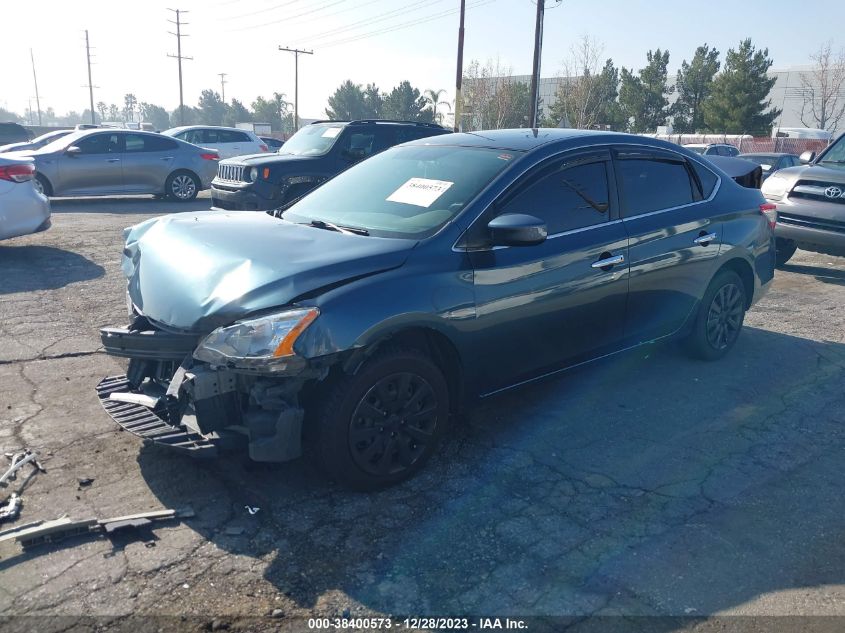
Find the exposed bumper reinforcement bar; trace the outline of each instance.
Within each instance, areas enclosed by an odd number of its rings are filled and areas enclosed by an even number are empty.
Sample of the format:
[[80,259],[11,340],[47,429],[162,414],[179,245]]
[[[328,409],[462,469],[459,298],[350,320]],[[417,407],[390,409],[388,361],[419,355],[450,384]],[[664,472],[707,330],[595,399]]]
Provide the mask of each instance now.
[[175,427],[170,424],[157,413],[161,408],[151,409],[139,403],[110,399],[111,393],[135,393],[125,375],[106,377],[97,385],[96,390],[100,403],[111,418],[123,429],[141,438],[147,443],[157,444],[188,453],[193,457],[212,458],[218,455],[218,447],[214,441],[183,427]]

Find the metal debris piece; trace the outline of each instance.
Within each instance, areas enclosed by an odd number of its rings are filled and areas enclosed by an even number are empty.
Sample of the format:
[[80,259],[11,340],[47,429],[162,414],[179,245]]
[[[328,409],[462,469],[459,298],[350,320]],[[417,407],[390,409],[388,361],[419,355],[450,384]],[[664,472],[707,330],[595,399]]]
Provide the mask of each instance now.
[[151,519],[141,518],[136,518],[134,519],[127,519],[119,521],[100,522],[106,534],[112,534],[118,531],[129,529],[135,529],[149,527],[152,523]]
[[247,505],[246,504],[245,508],[248,512],[250,515],[254,515],[258,513],[260,509],[259,507],[251,507]]
[[92,484],[94,480],[94,478],[86,477],[81,477],[83,478],[78,478],[78,483],[80,487],[86,487]]
[[21,503],[21,497],[16,493],[12,493],[5,504],[0,507],[0,522],[5,521],[13,520],[17,519],[20,513]]
[[17,470],[18,470],[26,464],[37,460],[38,454],[33,451],[27,450],[15,454],[11,457],[12,463],[8,470],[0,477],[0,484],[4,484],[11,479],[15,479]]

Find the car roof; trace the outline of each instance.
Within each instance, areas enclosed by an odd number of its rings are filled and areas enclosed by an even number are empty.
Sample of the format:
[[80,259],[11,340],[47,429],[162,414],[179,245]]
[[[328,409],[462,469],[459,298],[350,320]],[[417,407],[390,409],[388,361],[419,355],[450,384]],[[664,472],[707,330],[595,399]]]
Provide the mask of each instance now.
[[794,156],[794,154],[783,152],[752,152],[750,153],[743,153],[739,155],[739,157],[754,156],[777,157]]
[[516,129],[493,130],[439,135],[427,137],[408,143],[415,145],[452,145],[474,147],[482,147],[520,151],[527,151],[551,143],[577,139],[600,139],[606,142],[630,142],[634,140],[639,144],[660,147],[679,147],[675,145],[636,135],[614,132],[560,128],[520,128]]
[[251,130],[225,126],[205,125],[189,125],[187,126],[177,126],[163,131],[162,134],[166,134],[169,135],[183,131],[201,129],[215,129],[231,131],[248,132],[252,132]]

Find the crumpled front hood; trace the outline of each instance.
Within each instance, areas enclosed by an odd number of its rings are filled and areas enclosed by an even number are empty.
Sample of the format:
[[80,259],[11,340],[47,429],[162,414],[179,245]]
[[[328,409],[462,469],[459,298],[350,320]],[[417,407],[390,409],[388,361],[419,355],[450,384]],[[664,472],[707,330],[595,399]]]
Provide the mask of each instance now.
[[154,322],[179,331],[204,333],[257,311],[284,306],[296,298],[324,287],[401,266],[416,241],[351,235],[291,223],[262,212],[244,212],[230,213],[211,211],[175,214],[149,220],[127,229],[122,268],[127,279],[130,297],[137,309]]

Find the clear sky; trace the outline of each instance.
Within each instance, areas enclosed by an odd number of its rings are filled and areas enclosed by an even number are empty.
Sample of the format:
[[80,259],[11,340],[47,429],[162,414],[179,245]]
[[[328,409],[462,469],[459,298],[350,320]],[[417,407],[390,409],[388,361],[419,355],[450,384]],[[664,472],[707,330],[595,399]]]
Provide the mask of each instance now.
[[[189,10],[182,53],[195,59],[184,63],[185,104],[195,106],[201,89],[221,87],[218,73],[227,72],[226,97],[249,103],[258,95],[271,96],[274,91],[285,93],[291,101],[294,93],[294,55],[277,51],[278,45],[314,49],[314,56],[300,56],[300,117],[322,117],[328,95],[346,78],[362,84],[374,82],[384,91],[407,78],[417,88],[447,88],[449,101],[454,95],[458,0],[133,0],[42,0],[32,6],[6,0],[3,35],[0,39],[0,57],[4,60],[0,92],[0,106],[23,113],[34,94],[29,48],[34,52],[42,109],[52,107],[59,114],[88,107],[83,29],[88,29],[94,54],[94,100],[123,106],[123,95],[131,91],[139,99],[174,109],[178,104],[177,62],[165,55],[177,51],[169,7]],[[672,71],[704,41],[723,52],[747,36],[759,46],[768,48],[777,68],[805,64],[821,42],[832,39],[835,49],[844,46],[845,0],[818,0],[800,5],[791,0],[562,0],[548,0],[542,63],[542,76],[558,75],[570,45],[585,33],[604,44],[604,56],[628,67],[641,68],[649,48],[670,49]],[[530,0],[467,0],[465,60],[497,58],[517,74],[530,73],[536,5]]]

